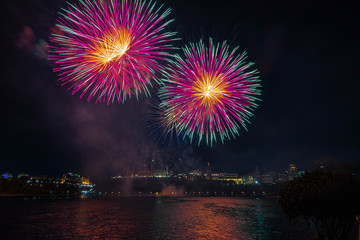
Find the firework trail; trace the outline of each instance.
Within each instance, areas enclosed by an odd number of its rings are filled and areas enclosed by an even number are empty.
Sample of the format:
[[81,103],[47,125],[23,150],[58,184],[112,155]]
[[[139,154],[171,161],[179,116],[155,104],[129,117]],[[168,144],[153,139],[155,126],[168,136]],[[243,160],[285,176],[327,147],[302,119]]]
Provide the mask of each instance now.
[[260,95],[260,80],[257,75],[258,70],[248,70],[254,63],[246,63],[246,53],[236,54],[238,47],[230,51],[226,42],[214,44],[210,38],[208,48],[202,41],[184,47],[185,59],[176,54],[174,59],[164,72],[165,76],[164,82],[166,86],[159,91],[160,98],[169,107],[164,111],[167,116],[172,114],[176,116],[177,129],[184,132],[184,137],[188,137],[191,143],[195,137],[198,141],[199,145],[204,138],[207,144],[212,145],[219,137],[222,143],[227,139],[235,138],[239,134],[240,126],[246,127],[245,123],[248,122],[254,108],[257,107],[255,100],[259,100],[256,96]]
[[163,62],[168,60],[170,56],[169,50],[173,49],[171,42],[175,40],[173,32],[166,32],[165,27],[174,20],[164,20],[170,13],[170,8],[162,12],[162,6],[157,7],[155,2],[149,2],[138,0],[117,0],[99,1],[81,0],[78,5],[70,5],[69,9],[64,9],[57,21],[56,27],[52,30],[49,59],[54,61],[59,66],[53,70],[58,72],[63,85],[68,85],[73,94],[79,91],[81,99],[86,93],[88,102],[95,96],[96,101],[109,103],[115,101],[122,102],[134,95],[138,98],[141,93],[149,94],[148,86],[151,85],[151,80],[159,81],[156,74],[162,70]]
[[159,141],[163,144],[168,143],[169,146],[171,146],[171,143],[176,141],[178,144],[183,141],[181,141],[181,137],[183,134],[179,130],[177,126],[177,120],[175,112],[170,112],[166,111],[171,107],[166,102],[162,102],[157,98],[152,97],[147,99],[147,110],[145,114],[145,118],[144,120],[145,126],[147,130],[150,135],[154,136],[155,139]]

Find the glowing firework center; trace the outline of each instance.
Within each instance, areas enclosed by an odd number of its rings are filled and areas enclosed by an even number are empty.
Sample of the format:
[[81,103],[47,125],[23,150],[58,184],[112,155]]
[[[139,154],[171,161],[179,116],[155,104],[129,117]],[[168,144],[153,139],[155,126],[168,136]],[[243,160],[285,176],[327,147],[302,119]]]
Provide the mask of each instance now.
[[211,107],[215,104],[217,103],[221,103],[222,96],[223,96],[226,91],[225,88],[225,84],[221,77],[214,74],[210,74],[204,73],[198,80],[194,82],[194,95],[196,99],[201,101],[201,105],[205,105]]
[[109,63],[114,61],[118,61],[125,55],[128,50],[130,46],[131,40],[131,36],[129,32],[125,30],[122,30],[117,33],[113,34],[104,35],[103,39],[100,40],[95,43],[93,50],[90,54],[90,59],[93,61],[103,65],[109,64]]

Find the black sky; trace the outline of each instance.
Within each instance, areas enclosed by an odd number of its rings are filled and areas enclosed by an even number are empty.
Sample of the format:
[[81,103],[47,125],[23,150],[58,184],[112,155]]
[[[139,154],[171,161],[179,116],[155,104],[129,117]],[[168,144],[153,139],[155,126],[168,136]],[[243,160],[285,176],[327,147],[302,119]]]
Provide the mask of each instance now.
[[[227,41],[232,46],[248,52],[249,60],[254,61],[261,74],[263,88],[262,101],[257,109],[247,132],[243,131],[239,138],[213,147],[180,146],[181,151],[196,158],[200,165],[210,160],[214,171],[223,171],[245,173],[254,170],[255,166],[276,170],[284,169],[290,163],[294,163],[300,168],[310,168],[313,162],[320,159],[331,159],[335,161],[359,162],[360,128],[359,42],[358,9],[352,4],[341,1],[321,3],[316,1],[287,1],[283,3],[268,1],[245,1],[163,0],[164,5],[173,8],[172,16],[176,20],[169,29],[177,32],[182,39],[177,46],[211,37],[216,41]],[[67,6],[65,1],[44,0],[22,1],[17,0],[1,2],[2,45],[1,68],[1,115],[0,172],[26,172],[32,174],[44,173],[55,176],[69,170],[92,176],[110,176],[147,157],[152,151],[171,152],[177,149],[159,145],[146,135],[142,126],[144,98],[139,101],[129,101],[124,104],[115,103],[111,105],[89,103],[61,87],[56,76],[52,71],[53,63],[46,61],[45,46],[59,9]],[[26,44],[19,42],[25,36],[33,40]]]

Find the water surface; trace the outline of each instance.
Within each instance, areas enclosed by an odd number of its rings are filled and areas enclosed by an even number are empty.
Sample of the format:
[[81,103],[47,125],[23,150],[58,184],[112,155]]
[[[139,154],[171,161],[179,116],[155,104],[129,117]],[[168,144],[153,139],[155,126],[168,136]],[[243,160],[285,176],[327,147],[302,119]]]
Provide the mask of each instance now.
[[313,233],[308,226],[300,222],[294,224],[288,221],[278,205],[277,200],[269,199],[252,199],[215,197],[193,198],[128,198],[124,197],[115,199],[83,199],[61,200],[28,200],[0,199],[0,207],[1,213],[0,222],[3,230],[0,239],[242,239],[246,240],[255,239],[264,240],[277,239],[292,239],[297,240],[310,239]]

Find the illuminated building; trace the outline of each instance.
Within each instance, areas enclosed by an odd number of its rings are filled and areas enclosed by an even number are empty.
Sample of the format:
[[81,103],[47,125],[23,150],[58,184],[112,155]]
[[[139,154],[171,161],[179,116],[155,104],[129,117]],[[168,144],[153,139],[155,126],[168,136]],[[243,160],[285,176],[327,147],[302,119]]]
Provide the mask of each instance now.
[[297,169],[295,164],[289,164],[289,169],[288,167],[289,171],[290,172],[297,172]]
[[211,173],[211,179],[215,181],[232,181],[236,183],[237,184],[244,184],[244,179],[239,177],[237,173]]
[[187,174],[183,173],[179,173],[176,175],[178,178],[182,178],[187,179]]
[[216,180],[216,179],[220,178],[220,173],[211,173],[211,176],[212,180]]
[[67,183],[79,185],[86,185],[84,186],[92,185],[90,179],[85,177],[80,176],[79,174],[69,172],[62,175],[64,176],[61,179],[61,183]]
[[255,183],[255,177],[252,175],[246,175],[244,178],[244,184],[249,185],[254,185]]
[[295,165],[296,164],[289,164],[288,171],[287,169],[288,177],[289,181],[294,179],[295,178],[299,176],[298,170],[297,169]]
[[305,171],[298,171],[298,175],[301,176],[305,174]]
[[12,178],[13,177],[11,173],[4,173],[0,176],[3,178]]
[[62,175],[64,176],[61,179],[61,183],[69,182],[70,183],[79,183],[80,181],[80,176],[79,174],[75,174],[70,172],[68,172]]
[[254,185],[261,184],[261,177],[260,172],[258,166],[256,166],[255,172],[251,173],[248,174],[242,177],[244,182],[244,184],[249,185]]
[[81,183],[81,184],[86,185],[90,185],[91,184],[90,179],[85,177],[81,177],[81,181],[80,179]]
[[188,179],[192,180],[192,181],[202,176],[201,171],[197,170],[194,170],[188,173]]
[[231,181],[235,182],[237,185],[242,184],[244,184],[244,182],[242,178],[237,178],[239,177],[234,178],[230,177],[225,177],[227,178],[220,178],[217,180],[222,181],[229,181],[227,182]]

